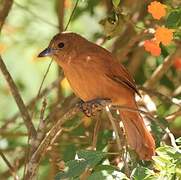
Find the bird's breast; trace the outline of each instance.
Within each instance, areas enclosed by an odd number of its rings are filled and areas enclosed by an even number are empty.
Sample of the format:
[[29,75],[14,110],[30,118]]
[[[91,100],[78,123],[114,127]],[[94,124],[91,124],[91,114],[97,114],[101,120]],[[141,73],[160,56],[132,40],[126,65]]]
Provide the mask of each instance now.
[[[75,94],[82,99],[82,100],[87,101],[94,99],[99,98],[103,95],[103,90],[101,86],[103,79],[99,73],[99,75],[94,71],[96,70],[90,70],[92,69],[83,67],[85,68],[77,67],[79,68],[74,67],[73,69],[72,67],[64,70],[65,75],[71,86]],[[100,77],[97,77],[98,76]]]
[[83,100],[88,101],[99,98],[106,99],[111,99],[113,103],[118,104],[126,104],[127,99],[128,101],[129,92],[127,89],[121,86],[117,83],[113,81],[106,76],[106,72],[100,69],[100,67],[95,66],[91,66],[91,63],[89,66],[83,65],[76,66],[70,65],[63,69],[66,77],[70,84],[75,94]]

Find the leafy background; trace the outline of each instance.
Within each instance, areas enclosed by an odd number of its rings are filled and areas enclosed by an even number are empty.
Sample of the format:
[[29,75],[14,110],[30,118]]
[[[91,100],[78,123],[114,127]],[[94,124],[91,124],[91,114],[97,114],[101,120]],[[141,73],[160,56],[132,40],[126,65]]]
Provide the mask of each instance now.
[[[86,118],[81,113],[65,124],[65,128],[72,128],[62,134],[46,154],[39,167],[37,178],[42,179],[62,179],[64,178],[73,179],[127,179],[131,178],[136,180],[145,179],[181,179],[181,162],[179,146],[181,143],[181,125],[180,106],[181,88],[180,84],[181,80],[179,65],[169,66],[168,71],[154,84],[153,91],[166,95],[162,97],[159,95],[153,96],[148,93],[144,94],[144,101],[139,103],[144,110],[149,110],[153,115],[157,115],[157,122],[149,122],[153,134],[157,143],[157,156],[153,157],[153,161],[149,162],[139,161],[133,152],[129,151],[129,157],[124,162],[117,149],[113,131],[104,112],[100,117],[102,124],[100,129],[97,133],[98,139],[96,147],[98,151],[89,151],[92,144],[92,140],[94,129],[96,122],[95,118]],[[155,21],[147,11],[147,5],[152,1],[136,0],[137,1],[129,0],[124,1],[114,0],[106,0],[102,1],[94,0],[80,0],[77,8],[68,28],[68,30],[78,33],[92,41],[98,43],[105,40],[103,46],[111,51],[128,69],[135,79],[137,84],[141,86],[149,79],[158,66],[162,64],[167,56],[180,47],[181,27],[180,14],[181,16],[181,5],[179,0],[169,0],[161,2],[169,7],[167,15],[160,22]],[[59,0],[46,1],[42,0],[15,0],[2,30],[0,38],[0,52],[26,104],[36,96],[45,72],[51,59],[38,59],[37,55],[41,50],[47,46],[52,36],[59,32]],[[23,123],[21,117],[7,123],[18,110],[17,106],[3,77],[0,74],[0,149],[14,166],[19,177],[23,177],[23,172],[26,153],[27,141],[27,133]],[[162,54],[158,57],[152,56],[144,50],[143,45],[144,40],[153,35],[138,33],[155,28],[157,24],[166,26],[175,29],[174,38],[173,42],[168,46],[162,46]],[[53,105],[59,100],[60,103],[72,96],[72,92],[65,78],[58,83],[58,87],[51,90],[46,96],[48,106],[46,110],[46,114],[51,112]],[[72,0],[65,0],[64,9],[63,25],[66,26],[76,1]],[[47,87],[52,82],[58,78],[59,71],[57,65],[52,64],[51,68],[45,81],[43,88]],[[2,159],[0,159],[0,179],[12,179],[11,173]],[[38,125],[42,100],[36,102],[36,107],[31,111],[35,111],[33,121],[35,125]],[[177,146],[173,147],[168,134],[164,129],[169,129],[176,140]],[[57,98],[57,88],[62,97]],[[175,112],[173,117],[169,119],[169,115]],[[3,1],[4,0],[0,0],[0,8]],[[133,24],[128,20],[133,19]]]

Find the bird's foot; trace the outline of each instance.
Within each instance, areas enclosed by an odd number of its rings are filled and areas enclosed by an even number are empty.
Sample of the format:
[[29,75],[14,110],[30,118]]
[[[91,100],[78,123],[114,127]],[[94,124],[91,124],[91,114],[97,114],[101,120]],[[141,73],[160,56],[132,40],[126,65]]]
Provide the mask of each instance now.
[[102,110],[106,103],[107,104],[108,102],[112,102],[108,99],[93,99],[93,100],[85,102],[84,101],[80,101],[78,104],[78,105],[80,109],[85,115],[89,117],[91,116],[95,116],[97,112]]

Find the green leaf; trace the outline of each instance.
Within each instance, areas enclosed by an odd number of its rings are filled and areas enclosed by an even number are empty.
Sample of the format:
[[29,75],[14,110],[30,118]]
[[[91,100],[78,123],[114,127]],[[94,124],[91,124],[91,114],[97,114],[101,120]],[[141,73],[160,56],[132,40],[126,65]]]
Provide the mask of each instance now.
[[154,165],[157,170],[161,171],[165,170],[165,169],[167,166],[168,163],[169,165],[170,161],[166,159],[168,158],[166,157],[155,156],[153,157],[152,157],[155,163]]
[[181,26],[181,10],[175,10],[171,12],[168,16],[166,22],[166,27],[171,28],[176,28],[180,26]]
[[112,0],[112,2],[115,8],[116,7],[117,8],[120,2],[120,0]]
[[162,146],[164,147],[160,147],[156,149],[157,154],[161,157],[163,157],[169,159],[180,159],[181,158],[180,153],[178,153],[176,149],[174,147],[168,146]]
[[154,172],[151,170],[147,168],[140,166],[136,168],[135,168],[132,173],[131,178],[131,179],[138,180],[152,180],[154,176]]
[[74,178],[79,176],[88,168],[92,168],[96,165],[104,158],[106,154],[102,152],[96,151],[79,151],[77,154],[78,159],[74,160],[68,161],[65,166],[66,167],[64,172],[62,172],[58,173],[55,179],[58,180],[66,178]]

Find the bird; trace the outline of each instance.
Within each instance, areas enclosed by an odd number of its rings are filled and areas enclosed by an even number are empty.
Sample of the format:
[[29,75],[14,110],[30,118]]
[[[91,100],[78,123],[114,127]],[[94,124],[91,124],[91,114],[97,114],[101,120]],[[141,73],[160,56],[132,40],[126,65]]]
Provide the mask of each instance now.
[[[44,57],[48,56],[53,58],[58,65],[64,70],[64,74],[68,81],[76,96],[77,96],[84,102],[89,102],[93,100],[100,99],[110,99],[113,105],[117,105],[124,106],[135,109],[139,109],[135,99],[135,94],[140,95],[136,87],[134,80],[128,71],[123,65],[119,63],[118,59],[110,52],[106,49],[90,41],[78,34],[73,32],[66,32],[66,31],[58,34],[53,37],[46,49],[39,53],[38,57]],[[125,131],[127,142],[130,148],[134,150],[138,155],[139,159],[148,161],[152,159],[155,154],[155,143],[154,139],[152,135],[148,130],[141,115],[138,111],[119,110],[120,117],[122,121]]]

